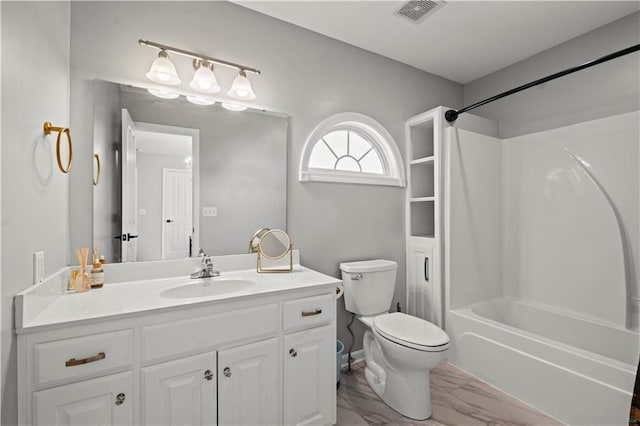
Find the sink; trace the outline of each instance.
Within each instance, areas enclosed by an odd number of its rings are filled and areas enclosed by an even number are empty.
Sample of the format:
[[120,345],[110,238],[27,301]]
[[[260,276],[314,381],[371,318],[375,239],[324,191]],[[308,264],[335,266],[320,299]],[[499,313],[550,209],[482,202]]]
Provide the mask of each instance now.
[[206,297],[226,294],[243,291],[255,286],[255,282],[243,279],[198,279],[200,280],[190,281],[165,290],[160,293],[160,297],[169,298],[189,298]]

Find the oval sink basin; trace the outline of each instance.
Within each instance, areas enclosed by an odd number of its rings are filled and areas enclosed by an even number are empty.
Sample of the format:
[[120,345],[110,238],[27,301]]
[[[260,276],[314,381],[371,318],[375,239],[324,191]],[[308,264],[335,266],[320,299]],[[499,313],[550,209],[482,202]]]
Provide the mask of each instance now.
[[242,279],[199,279],[199,280],[176,286],[163,291],[158,295],[165,298],[189,298],[206,297],[244,291],[256,285],[254,282]]

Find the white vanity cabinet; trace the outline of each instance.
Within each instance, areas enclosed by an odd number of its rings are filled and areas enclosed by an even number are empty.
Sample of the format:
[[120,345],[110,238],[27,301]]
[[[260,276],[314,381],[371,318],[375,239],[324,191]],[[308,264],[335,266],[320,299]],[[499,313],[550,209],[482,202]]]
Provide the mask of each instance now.
[[335,349],[335,285],[319,285],[314,287],[227,300],[195,303],[110,318],[75,321],[72,325],[54,324],[39,329],[18,331],[19,381],[19,423],[23,425],[262,425],[299,424],[330,425],[336,422]]

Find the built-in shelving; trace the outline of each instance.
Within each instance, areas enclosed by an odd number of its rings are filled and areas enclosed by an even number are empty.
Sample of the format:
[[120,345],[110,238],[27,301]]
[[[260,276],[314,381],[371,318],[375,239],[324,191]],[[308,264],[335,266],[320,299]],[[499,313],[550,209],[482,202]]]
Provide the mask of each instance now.
[[440,276],[441,249],[440,245],[441,223],[441,147],[443,120],[446,107],[439,107],[408,119],[405,126],[406,142],[406,168],[407,172],[406,213],[405,221],[407,250],[407,312],[442,326],[442,308],[440,303],[442,292]]

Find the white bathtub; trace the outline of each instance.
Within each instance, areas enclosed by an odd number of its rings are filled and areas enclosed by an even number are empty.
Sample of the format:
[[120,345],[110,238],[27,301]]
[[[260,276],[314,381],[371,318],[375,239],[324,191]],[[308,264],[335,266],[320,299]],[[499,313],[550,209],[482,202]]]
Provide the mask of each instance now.
[[449,312],[447,330],[453,342],[450,357],[451,362],[495,386],[566,423],[573,425],[628,425],[630,404],[640,350],[640,336],[636,333],[592,321],[540,305],[507,298],[498,298]]

